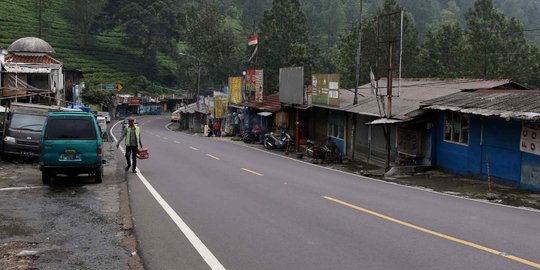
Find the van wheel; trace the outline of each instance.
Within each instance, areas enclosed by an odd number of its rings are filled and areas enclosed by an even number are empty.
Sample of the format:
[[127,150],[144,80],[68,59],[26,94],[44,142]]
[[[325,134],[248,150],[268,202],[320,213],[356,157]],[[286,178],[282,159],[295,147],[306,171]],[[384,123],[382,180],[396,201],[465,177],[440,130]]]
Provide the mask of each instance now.
[[102,183],[102,172],[103,172],[101,168],[97,170],[94,175],[95,183]]
[[45,185],[49,185],[51,182],[52,175],[50,173],[46,172],[42,172],[42,183]]

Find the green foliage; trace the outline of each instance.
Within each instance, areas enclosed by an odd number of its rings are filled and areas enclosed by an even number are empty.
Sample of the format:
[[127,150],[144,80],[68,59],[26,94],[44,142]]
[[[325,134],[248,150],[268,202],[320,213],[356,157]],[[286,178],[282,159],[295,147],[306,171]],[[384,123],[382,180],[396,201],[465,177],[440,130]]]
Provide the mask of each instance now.
[[457,22],[449,22],[442,25],[438,29],[433,29],[428,32],[420,54],[418,67],[420,73],[425,77],[444,77],[448,78],[463,77],[467,75],[467,39],[464,31]]
[[102,104],[106,106],[110,107],[115,104],[116,97],[114,91],[103,90],[98,88],[93,88],[89,89],[86,89],[81,92],[81,97],[84,102],[88,104]]
[[310,79],[311,71],[311,67],[308,52],[308,33],[305,16],[298,0],[273,0],[272,8],[264,13],[264,18],[260,25],[259,42],[258,65],[265,68],[265,89],[271,91],[277,89],[279,73],[279,69],[283,67],[302,66],[306,67],[306,77]]
[[[397,69],[399,57],[400,17],[399,12],[401,9],[396,0],[385,0],[383,7],[377,11],[375,15],[363,20],[360,82],[364,83],[369,81],[369,71],[372,70],[377,77],[386,77],[388,74],[389,54],[389,41],[394,41],[393,46],[393,66]],[[354,87],[355,79],[356,54],[358,45],[358,31],[359,24],[355,23],[347,32],[342,35],[338,44],[339,52],[339,68],[342,80],[343,87]],[[404,77],[414,77],[418,72],[416,61],[418,54],[418,41],[417,32],[412,21],[410,14],[406,13],[404,17],[402,75]]]
[[75,33],[81,36],[81,44],[83,48],[87,48],[91,38],[91,31],[93,27],[96,22],[96,19],[105,4],[106,0],[70,0],[66,2],[65,9],[64,13],[66,18],[75,26],[78,31]]
[[[242,59],[240,47],[243,43],[241,39],[231,26],[236,26],[236,21],[234,17],[228,17],[220,13],[217,5],[204,5],[196,9],[193,7],[187,8],[185,14],[185,22],[184,39],[187,46],[182,55],[178,56],[178,66],[180,71],[188,83],[182,86],[192,89],[196,89],[197,79],[199,64],[202,71],[201,77],[202,89],[220,88],[227,84],[227,78],[231,75],[240,72]],[[232,16],[240,16],[233,12]]]
[[[539,53],[537,48],[527,42],[524,35],[522,24],[514,18],[507,19],[502,12],[494,7],[492,0],[477,0],[474,5],[474,9],[469,10],[465,15],[468,28],[468,39],[471,50],[469,62],[471,75],[476,77],[493,78],[510,78],[520,82],[530,82],[538,77],[539,65]],[[511,61],[519,58],[519,62]]]

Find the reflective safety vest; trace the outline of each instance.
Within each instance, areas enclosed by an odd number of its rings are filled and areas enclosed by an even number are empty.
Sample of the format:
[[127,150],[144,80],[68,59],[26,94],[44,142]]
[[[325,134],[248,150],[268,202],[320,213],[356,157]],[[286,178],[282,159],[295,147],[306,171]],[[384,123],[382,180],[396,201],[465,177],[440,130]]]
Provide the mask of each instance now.
[[[125,139],[125,145],[128,146],[129,146],[131,138],[131,129],[128,125],[127,130],[127,131]],[[140,127],[136,126],[135,127],[135,133],[137,145],[138,148],[140,148]]]

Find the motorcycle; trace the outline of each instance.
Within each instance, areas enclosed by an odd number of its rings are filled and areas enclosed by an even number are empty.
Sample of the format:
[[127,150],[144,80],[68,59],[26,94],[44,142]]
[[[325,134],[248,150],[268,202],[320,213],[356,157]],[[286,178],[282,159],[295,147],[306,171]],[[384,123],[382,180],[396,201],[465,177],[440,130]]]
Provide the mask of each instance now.
[[247,130],[243,133],[242,137],[242,141],[245,143],[249,144],[254,143],[257,139],[257,137],[254,132]]
[[341,163],[342,159],[342,155],[340,151],[337,147],[326,144],[321,144],[316,142],[312,140],[307,140],[307,146],[305,151],[306,155],[312,158],[321,160],[321,162],[328,163]]
[[279,137],[278,137],[272,132],[268,133],[267,132],[264,136],[263,143],[264,147],[269,150],[278,149],[282,149],[288,151],[286,152],[291,152],[295,151],[296,147],[295,143],[291,135],[287,132],[282,132],[281,136]]

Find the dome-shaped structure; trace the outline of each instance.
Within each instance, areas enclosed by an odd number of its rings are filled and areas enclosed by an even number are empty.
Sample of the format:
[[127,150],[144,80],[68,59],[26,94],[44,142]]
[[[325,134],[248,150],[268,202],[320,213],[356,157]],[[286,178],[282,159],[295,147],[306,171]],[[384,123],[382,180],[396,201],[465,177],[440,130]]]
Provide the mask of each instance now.
[[8,52],[19,52],[40,53],[53,53],[55,52],[52,46],[47,42],[39,38],[35,37],[24,37],[26,38],[21,38],[12,43],[8,48]]

